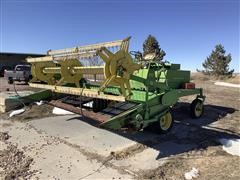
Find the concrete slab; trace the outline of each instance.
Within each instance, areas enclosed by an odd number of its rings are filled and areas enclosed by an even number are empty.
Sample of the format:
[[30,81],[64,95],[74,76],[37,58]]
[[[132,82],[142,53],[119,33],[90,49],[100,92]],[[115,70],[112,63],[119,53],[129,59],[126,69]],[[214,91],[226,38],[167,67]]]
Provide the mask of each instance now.
[[3,132],[8,132],[10,139],[7,141],[11,141],[12,144],[17,146],[20,149],[24,149],[22,150],[27,151],[30,156],[34,156],[36,155],[35,152],[44,147],[55,143],[55,144],[60,142],[58,142],[46,135],[37,133],[34,129],[27,127],[25,123],[15,122],[14,121],[14,125],[6,126],[3,124],[7,123],[7,120],[0,120],[0,130]]
[[[94,168],[87,168],[92,166],[89,161],[88,156],[86,162],[85,161],[86,151],[101,157],[108,157],[113,152],[122,152],[131,151],[131,155],[117,160],[111,160],[110,163],[116,167],[108,171],[124,168],[134,174],[139,171],[155,169],[165,163],[171,155],[176,155],[185,152],[194,148],[196,144],[179,144],[172,139],[167,138],[163,135],[154,134],[149,132],[139,132],[132,134],[119,134],[95,127],[81,120],[80,115],[66,115],[33,120],[26,123],[20,123],[10,134],[15,142],[19,142],[19,147],[26,148],[29,154],[37,159],[36,165],[32,166],[35,168],[39,167],[42,173],[35,176],[42,179],[58,177],[58,173],[61,173],[60,177],[75,179],[76,178],[75,174],[82,168],[87,175],[92,172],[97,173],[95,171],[100,169],[101,174],[97,174],[92,178],[99,177],[106,179],[110,176],[101,176],[104,174],[106,175],[109,167],[103,167],[106,168],[102,170],[101,163],[98,167],[98,163],[94,158],[93,161],[95,163]],[[173,129],[174,132],[183,137],[187,136],[187,133],[184,133],[183,129],[179,129],[180,124],[176,124]],[[130,148],[137,147],[138,143],[145,145],[141,150]],[[51,157],[51,161],[47,160],[48,164],[47,165],[40,163],[49,157]],[[80,170],[79,174],[84,177],[84,174]],[[80,149],[76,153],[74,148]],[[185,127],[187,132],[191,129]],[[33,128],[26,128],[26,125],[31,127]],[[75,160],[77,160],[84,163],[82,164]],[[27,132],[22,133],[23,129]],[[85,163],[87,167],[83,166]],[[25,126],[20,125],[25,124]]]
[[3,142],[0,141],[0,151],[7,149],[7,144]]
[[[77,149],[64,143],[60,140],[54,137],[48,135],[43,132],[37,130],[32,127],[29,127],[26,123],[14,122],[14,125],[5,126],[7,120],[0,120],[0,127],[1,131],[7,132],[10,136],[8,142],[17,146],[17,148],[23,151],[26,156],[34,157],[34,161],[29,170],[37,170],[37,173],[31,178],[36,179],[82,179],[80,178],[87,179],[130,179],[133,177],[131,175],[119,173],[118,169],[107,166],[100,162],[96,159],[87,156],[83,154]],[[6,148],[6,144],[0,144],[2,149]]]
[[136,144],[137,142],[134,141],[112,132],[103,129],[97,128],[91,125],[80,120],[79,116],[73,115],[66,116],[62,116],[52,117],[31,121],[27,123],[33,126],[38,129],[45,132],[49,135],[58,137],[64,139],[69,143],[77,145],[95,153],[99,154],[103,156],[109,156],[112,151],[118,151],[128,147]]
[[120,179],[131,179],[131,176],[127,175],[121,175],[117,170],[106,167],[94,160],[89,161],[88,158],[83,155],[79,152],[70,147],[63,144],[59,144],[57,145],[53,145],[43,149],[41,153],[35,157],[35,162],[31,168],[32,169],[39,169],[39,173],[31,178],[48,179],[56,178],[67,179],[111,179],[115,178]]
[[173,140],[161,142],[161,135],[154,134],[147,132],[138,132],[134,134],[124,136],[102,129],[97,128],[85,122],[81,121],[79,116],[75,115],[69,115],[63,116],[53,117],[30,121],[28,124],[50,136],[54,136],[63,139],[67,142],[78,146],[83,149],[86,149],[90,152],[96,153],[100,155],[105,157],[109,156],[111,152],[113,152],[125,150],[135,145],[139,142],[148,142],[155,143],[155,145],[151,145],[152,148],[148,147],[141,152],[137,153],[132,156],[125,158],[121,160],[111,160],[111,163],[119,167],[127,167],[128,170],[135,172],[141,170],[154,169],[164,164],[171,155],[182,154],[180,153],[185,152],[194,148],[196,144],[179,144],[171,141]]

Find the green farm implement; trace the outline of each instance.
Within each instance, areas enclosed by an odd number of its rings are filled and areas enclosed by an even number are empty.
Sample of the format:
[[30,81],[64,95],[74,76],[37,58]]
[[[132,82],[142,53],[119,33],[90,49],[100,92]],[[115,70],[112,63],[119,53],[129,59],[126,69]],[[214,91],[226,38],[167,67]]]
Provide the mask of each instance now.
[[47,56],[38,58],[28,58],[27,60],[32,66],[32,72],[33,78],[29,84],[30,86],[38,88],[48,89],[56,93],[65,94],[65,98],[54,100],[50,102],[53,105],[90,118],[98,122],[100,127],[116,130],[125,127],[130,127],[139,130],[148,127],[159,132],[166,132],[170,130],[173,124],[173,119],[171,113],[171,108],[176,104],[180,97],[192,95],[196,95],[190,106],[192,117],[199,118],[203,113],[203,104],[205,97],[201,88],[195,88],[195,84],[190,81],[190,71],[180,70],[180,64],[172,64],[168,62],[159,61],[154,54],[149,54],[143,57],[139,52],[128,51],[130,37],[123,40],[76,47],[61,50],[49,51]]

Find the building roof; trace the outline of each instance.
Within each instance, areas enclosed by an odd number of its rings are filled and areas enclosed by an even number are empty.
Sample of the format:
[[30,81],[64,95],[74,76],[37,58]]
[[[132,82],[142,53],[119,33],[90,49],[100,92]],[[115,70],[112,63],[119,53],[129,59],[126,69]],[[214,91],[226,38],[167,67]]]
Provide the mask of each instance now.
[[0,52],[0,55],[3,56],[3,55],[6,56],[44,56],[47,54],[42,54],[28,53],[24,53],[10,52]]

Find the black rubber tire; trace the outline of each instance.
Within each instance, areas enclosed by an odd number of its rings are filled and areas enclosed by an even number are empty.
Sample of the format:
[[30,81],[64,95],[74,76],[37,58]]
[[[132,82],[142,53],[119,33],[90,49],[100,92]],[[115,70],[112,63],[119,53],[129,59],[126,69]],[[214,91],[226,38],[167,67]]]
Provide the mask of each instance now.
[[12,78],[8,78],[8,84],[13,84],[13,79]]
[[148,125],[150,126],[146,127],[146,130],[149,130],[155,133],[161,134],[165,134],[171,131],[171,130],[173,126],[173,121],[174,123],[173,117],[171,112],[169,112],[171,116],[172,120],[171,119],[171,123],[168,129],[162,129],[160,125],[160,120],[152,123]]
[[[193,100],[190,106],[190,111],[192,119],[193,118],[200,118],[204,113],[204,108],[203,101],[200,99],[196,99],[194,100]],[[201,114],[197,114],[196,111],[197,105],[198,107],[200,103],[201,107]]]
[[29,78],[24,82],[28,82],[27,83],[33,78],[32,75],[29,75]]

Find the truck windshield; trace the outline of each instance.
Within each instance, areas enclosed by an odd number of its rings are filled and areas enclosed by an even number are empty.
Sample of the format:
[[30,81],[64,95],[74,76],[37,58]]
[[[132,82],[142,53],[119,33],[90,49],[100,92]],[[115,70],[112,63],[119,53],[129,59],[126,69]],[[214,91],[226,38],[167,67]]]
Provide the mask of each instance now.
[[16,71],[26,71],[30,70],[30,66],[17,66],[16,69]]

